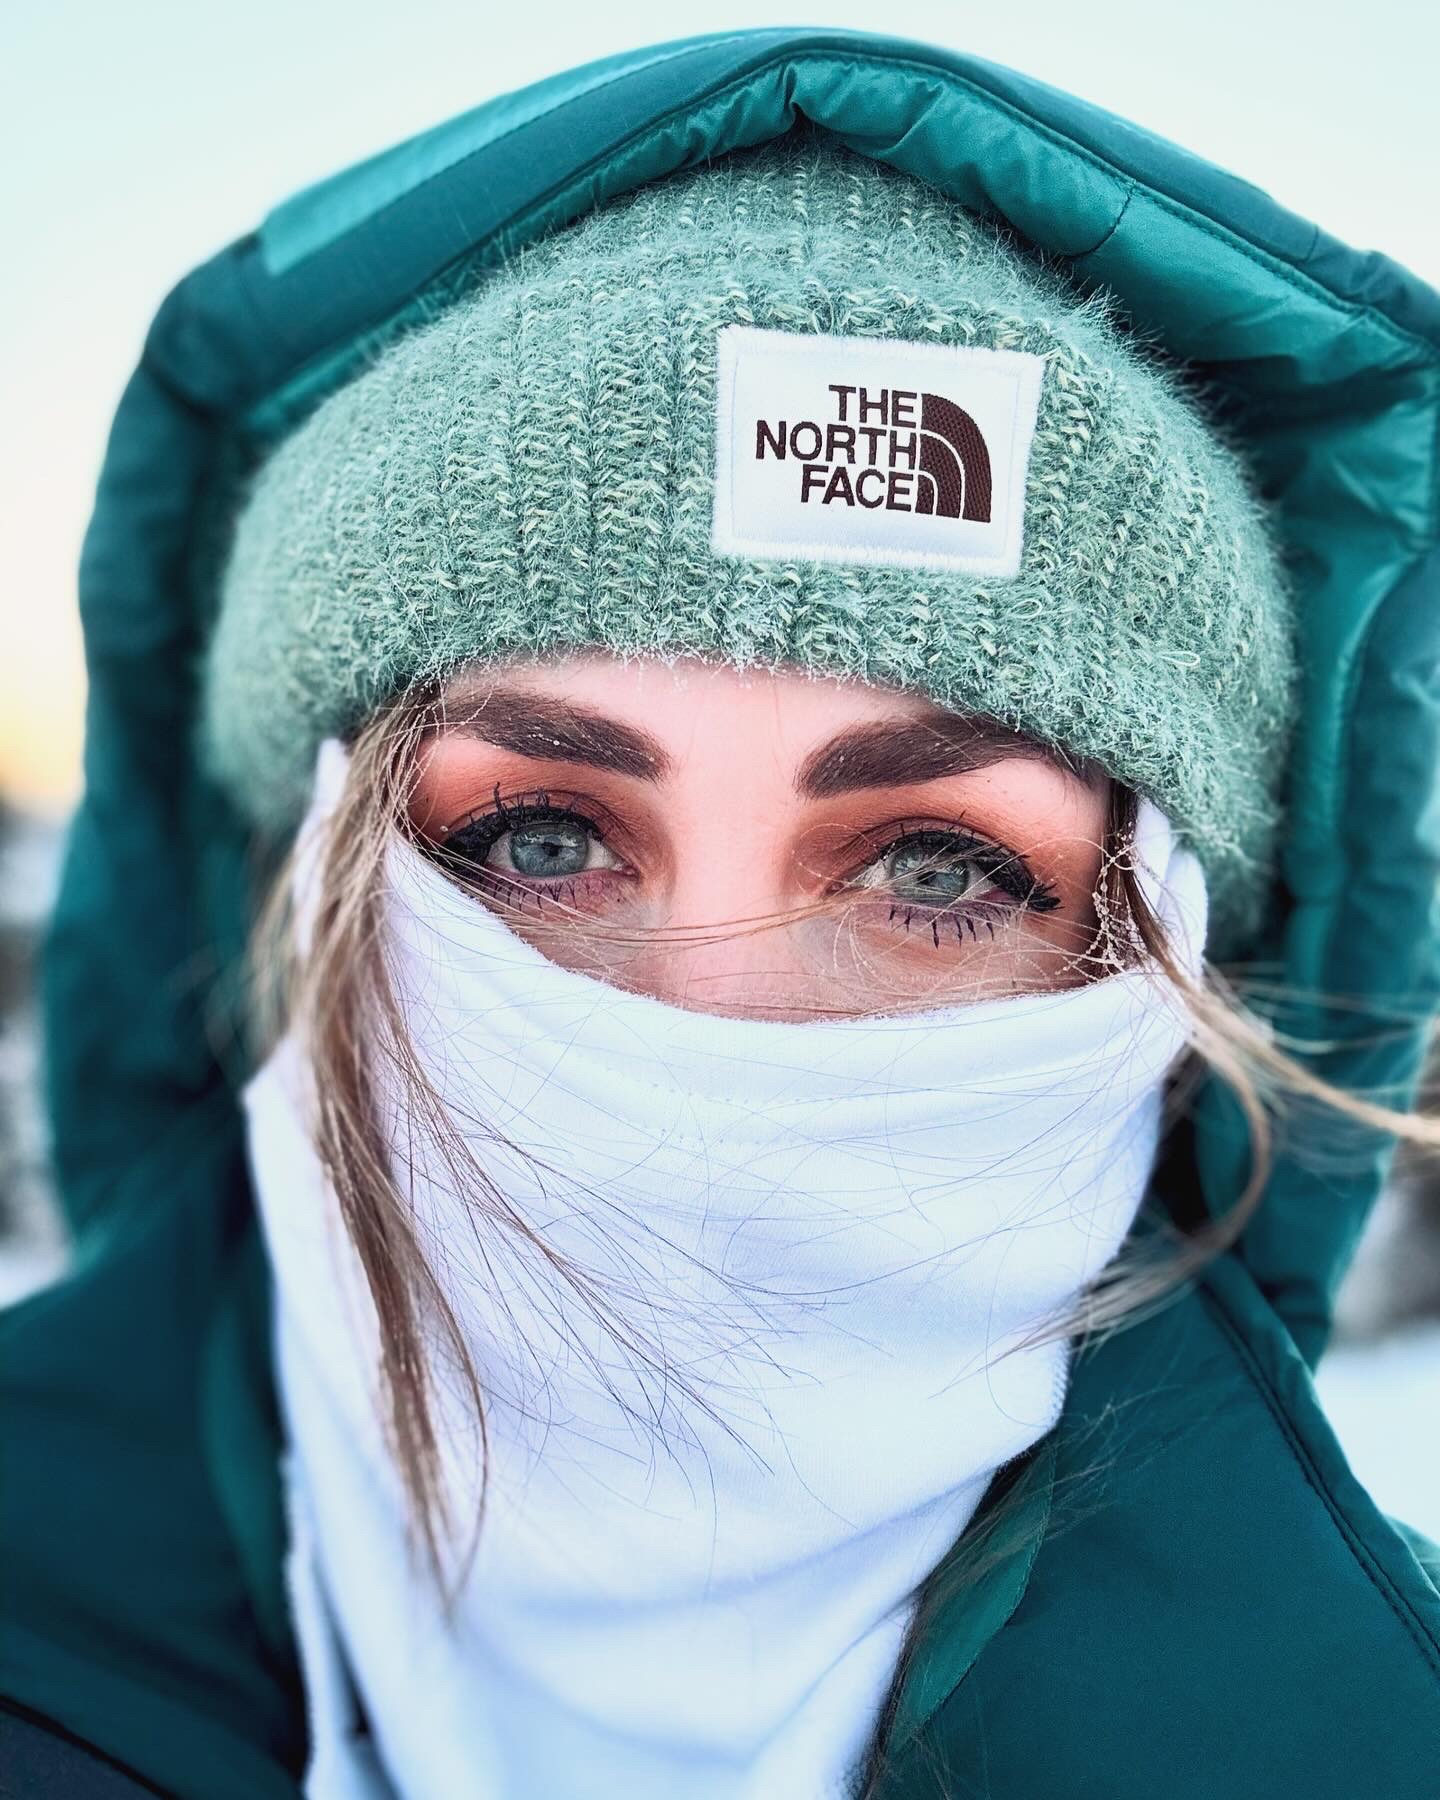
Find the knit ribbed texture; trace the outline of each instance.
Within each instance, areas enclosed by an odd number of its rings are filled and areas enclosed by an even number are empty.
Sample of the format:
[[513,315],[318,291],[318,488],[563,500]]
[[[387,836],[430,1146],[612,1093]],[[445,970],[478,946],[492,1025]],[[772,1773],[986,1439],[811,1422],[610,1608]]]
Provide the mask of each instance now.
[[[255,822],[283,832],[302,816],[318,741],[347,730],[408,682],[479,659],[591,646],[628,654],[705,654],[738,665],[791,665],[924,691],[944,706],[985,713],[1086,756],[1161,805],[1203,862],[1211,891],[1211,953],[1243,941],[1256,924],[1274,849],[1282,774],[1297,689],[1290,597],[1266,515],[1240,463],[1164,363],[1127,338],[1103,294],[1087,298],[986,221],[895,169],[802,134],[649,183],[526,248],[332,395],[267,458],[239,514],[206,663],[202,746],[208,765]],[[716,335],[725,324],[1026,351],[1047,359],[1025,497],[1025,541],[1019,576],[996,578],[900,567],[722,556],[712,552]]]

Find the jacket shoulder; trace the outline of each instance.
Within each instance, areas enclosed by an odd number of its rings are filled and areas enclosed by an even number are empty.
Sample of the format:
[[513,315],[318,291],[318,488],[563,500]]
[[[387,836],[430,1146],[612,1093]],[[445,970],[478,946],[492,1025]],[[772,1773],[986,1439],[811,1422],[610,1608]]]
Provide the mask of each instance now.
[[1365,1792],[1396,1800],[1434,1800],[1440,1757],[1440,1596],[1422,1537],[1386,1518],[1354,1475],[1319,1404],[1306,1363],[1237,1260],[1227,1256],[1159,1315],[1078,1352],[1062,1422],[1051,1521],[1021,1601],[923,1731],[906,1795],[992,1792],[1195,1800],[1220,1793],[1278,1800],[1349,1800]]

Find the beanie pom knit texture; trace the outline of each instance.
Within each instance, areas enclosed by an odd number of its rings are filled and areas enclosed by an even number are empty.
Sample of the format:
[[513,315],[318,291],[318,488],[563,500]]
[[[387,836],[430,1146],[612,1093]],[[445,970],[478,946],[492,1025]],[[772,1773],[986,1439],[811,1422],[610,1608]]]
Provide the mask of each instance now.
[[[407,685],[471,663],[586,648],[673,658],[692,653],[744,667],[791,667],[921,691],[948,709],[984,713],[1095,762],[1161,806],[1206,867],[1213,952],[1255,928],[1276,846],[1282,774],[1297,694],[1292,602],[1268,517],[1243,467],[1173,369],[1126,337],[1103,290],[1087,296],[992,225],[913,176],[800,134],[651,182],[524,247],[432,318],[395,339],[283,439],[256,471],[236,517],[203,671],[202,757],[253,822],[282,833],[302,816],[318,741],[349,730]],[[1046,360],[1025,495],[1022,566],[1015,576],[718,554],[710,548],[716,432],[716,334],[728,325],[1032,352]]]

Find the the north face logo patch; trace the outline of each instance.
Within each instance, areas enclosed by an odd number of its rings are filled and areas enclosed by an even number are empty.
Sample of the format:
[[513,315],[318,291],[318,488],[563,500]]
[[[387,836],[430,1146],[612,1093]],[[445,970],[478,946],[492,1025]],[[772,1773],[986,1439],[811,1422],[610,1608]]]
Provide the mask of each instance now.
[[718,553],[743,556],[891,563],[1002,575],[1018,573],[1023,537],[1025,484],[1044,364],[1038,355],[885,339],[843,338],[733,326],[722,329],[718,343],[717,450],[712,546]]
[[789,459],[800,466],[799,499],[804,503],[857,505],[990,521],[992,481],[989,449],[975,419],[949,400],[933,393],[881,388],[876,394],[862,386],[827,383],[838,417],[821,424],[813,420],[757,422],[755,458]]

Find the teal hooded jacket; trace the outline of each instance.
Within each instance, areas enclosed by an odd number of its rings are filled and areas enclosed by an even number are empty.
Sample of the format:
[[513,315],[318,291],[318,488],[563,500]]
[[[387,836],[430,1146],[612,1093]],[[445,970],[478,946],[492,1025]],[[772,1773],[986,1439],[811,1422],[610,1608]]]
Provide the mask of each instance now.
[[[1380,255],[1352,251],[1242,180],[1116,117],[1007,70],[929,45],[858,33],[794,27],[703,36],[622,54],[506,95],[296,196],[179,283],[161,306],[116,414],[82,559],[80,593],[89,675],[85,778],[41,963],[54,1169],[77,1246],[67,1277],[0,1314],[0,1794],[298,1800],[308,1734],[287,1602],[266,1268],[252,1204],[237,1091],[249,1074],[234,1026],[244,939],[266,864],[193,757],[197,665],[212,618],[216,571],[238,485],[264,448],[357,368],[375,334],[432,307],[511,247],[646,180],[808,122],[838,142],[925,179],[1115,291],[1139,327],[1195,366],[1273,506],[1300,596],[1305,708],[1288,779],[1284,850],[1254,956],[1274,979],[1345,1003],[1297,1002],[1284,1018],[1326,1078],[1409,1105],[1440,993],[1440,501],[1440,297]],[[1080,1349],[1061,1424],[1000,1477],[1021,1524],[968,1586],[927,1588],[921,1642],[894,1682],[885,1797],[1432,1799],[1440,1792],[1440,1565],[1435,1548],[1381,1513],[1349,1470],[1311,1387],[1339,1277],[1385,1174],[1394,1141],[1358,1131],[1318,1162],[1293,1133],[1241,1242],[1145,1322]],[[1164,1141],[1149,1205],[1189,1228],[1233,1205],[1249,1167],[1238,1109],[1214,1079]]]

